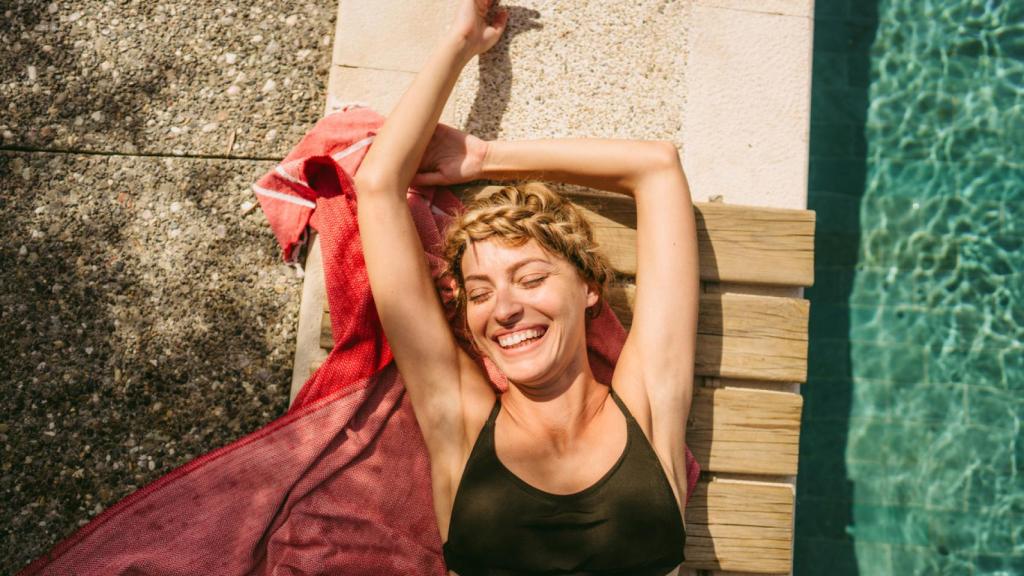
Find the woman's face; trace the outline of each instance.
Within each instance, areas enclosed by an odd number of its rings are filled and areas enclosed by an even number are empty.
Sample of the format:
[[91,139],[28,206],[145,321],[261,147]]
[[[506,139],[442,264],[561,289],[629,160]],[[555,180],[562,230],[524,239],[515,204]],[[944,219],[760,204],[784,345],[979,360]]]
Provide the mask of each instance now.
[[465,251],[462,262],[467,301],[466,315],[470,332],[478,348],[497,365],[510,381],[523,386],[539,386],[556,378],[582,354],[585,360],[585,313],[587,307],[596,304],[599,295],[582,280],[574,267],[565,259],[547,252],[533,239],[522,246],[514,247],[495,239],[472,243]]

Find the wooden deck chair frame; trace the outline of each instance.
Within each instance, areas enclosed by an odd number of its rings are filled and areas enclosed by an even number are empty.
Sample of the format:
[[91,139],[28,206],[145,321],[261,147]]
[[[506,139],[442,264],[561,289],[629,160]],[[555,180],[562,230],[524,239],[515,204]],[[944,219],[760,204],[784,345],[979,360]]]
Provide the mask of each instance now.
[[[799,297],[768,295],[813,285],[814,211],[743,206],[713,202],[694,204],[698,233],[702,290],[698,324],[695,395],[687,433],[688,442],[703,470],[702,477],[686,510],[687,527],[686,568],[760,574],[786,574],[791,572],[794,508],[802,399],[794,385],[806,382],[809,302]],[[609,296],[612,307],[627,329],[630,325],[635,267],[635,206],[630,198],[596,193],[571,193],[572,200],[583,207],[615,269],[618,278]],[[308,254],[292,386],[292,398],[333,345],[318,240],[314,238]],[[463,198],[475,190],[463,189]]]

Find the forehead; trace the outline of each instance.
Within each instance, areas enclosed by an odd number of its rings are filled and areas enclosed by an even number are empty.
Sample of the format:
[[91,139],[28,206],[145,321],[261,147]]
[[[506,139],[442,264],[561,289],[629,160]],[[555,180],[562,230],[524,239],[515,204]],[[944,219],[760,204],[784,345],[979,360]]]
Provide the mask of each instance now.
[[462,258],[462,271],[464,277],[475,275],[502,275],[511,268],[522,261],[530,259],[538,259],[542,261],[533,264],[546,265],[557,265],[557,259],[547,252],[533,239],[520,246],[513,246],[496,239],[488,239],[483,241],[473,242],[466,248]]

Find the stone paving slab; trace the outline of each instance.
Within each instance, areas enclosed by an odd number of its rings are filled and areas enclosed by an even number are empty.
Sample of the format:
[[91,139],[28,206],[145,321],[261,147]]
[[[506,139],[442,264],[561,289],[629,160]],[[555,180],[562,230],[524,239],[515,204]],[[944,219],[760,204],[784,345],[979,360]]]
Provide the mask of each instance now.
[[364,68],[357,68],[334,65],[331,70],[328,86],[328,94],[327,111],[338,109],[345,103],[358,102],[366,104],[386,116],[393,108],[415,78],[415,73],[401,71]]
[[[803,17],[812,18],[814,13],[815,0],[694,0],[697,4],[710,7],[724,8],[732,10]],[[825,3],[832,4],[839,4],[842,2],[833,2],[826,0]]]
[[273,162],[3,152],[0,158],[0,336],[4,342],[0,363],[0,413],[8,415],[0,424],[0,526],[0,574],[12,573],[106,507],[194,457],[224,445],[274,419],[286,410],[301,282],[292,269],[281,263],[278,246],[248,186],[272,166]]
[[137,0],[107,1],[102,0],[64,1],[12,0],[3,4],[0,32],[0,134],[4,147],[143,153],[206,155],[273,158],[283,156],[322,113],[337,3],[328,0],[300,1],[255,0],[247,2],[150,3]]
[[696,6],[691,14],[686,94],[686,110],[680,138],[689,182],[698,199],[711,194],[722,194],[726,202],[789,208],[806,206],[810,105],[812,19]]
[[454,10],[454,0],[377,0],[370,2],[363,0],[340,0],[338,16],[338,40],[333,47],[333,63],[337,65],[395,70],[415,73],[421,69],[434,44],[441,36],[451,21]]

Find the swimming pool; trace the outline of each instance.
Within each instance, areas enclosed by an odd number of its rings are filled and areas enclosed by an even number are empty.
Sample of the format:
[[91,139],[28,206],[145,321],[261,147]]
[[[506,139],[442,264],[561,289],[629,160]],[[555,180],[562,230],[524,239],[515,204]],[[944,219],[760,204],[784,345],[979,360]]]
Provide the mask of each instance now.
[[[818,69],[831,58],[819,56],[821,34],[816,34],[814,119],[810,205],[819,215],[817,284],[807,292],[812,304],[811,361],[798,496],[810,482],[823,481],[831,490],[809,488],[813,496],[798,503],[797,572],[815,539],[851,548],[845,571],[866,574],[1024,574],[1024,215],[1024,1],[894,0],[879,2],[869,18],[850,18],[864,7],[851,2],[831,15],[869,35],[858,53],[855,32],[847,35],[845,96],[855,102],[841,109],[821,99],[837,95],[836,83],[818,78],[836,71]],[[854,140],[863,134],[860,159],[856,147],[837,150],[829,135],[839,125],[852,126]],[[852,86],[856,57],[864,57],[865,83],[859,92]],[[802,512],[802,506],[838,506],[831,512]],[[833,474],[845,473],[845,482],[820,476],[819,465]],[[828,449],[842,454],[829,462]]]

